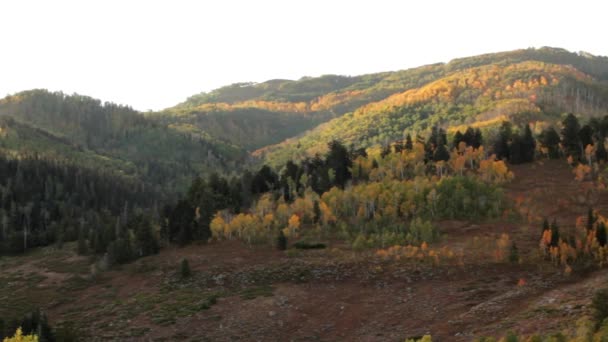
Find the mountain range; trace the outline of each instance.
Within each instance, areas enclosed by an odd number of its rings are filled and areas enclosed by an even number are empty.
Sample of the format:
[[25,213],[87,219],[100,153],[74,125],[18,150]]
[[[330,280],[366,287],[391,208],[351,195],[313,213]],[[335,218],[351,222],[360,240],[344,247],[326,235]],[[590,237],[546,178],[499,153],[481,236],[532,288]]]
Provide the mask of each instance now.
[[353,76],[326,75],[319,77],[304,77],[298,80],[271,80],[260,83],[239,83],[192,96],[182,103],[158,112],[139,113],[128,107],[100,101],[86,96],[41,90],[28,90],[0,99],[0,150],[5,154],[34,153],[68,161],[77,165],[108,170],[121,176],[139,179],[163,193],[173,194],[184,190],[193,177],[215,171],[235,175],[244,169],[264,163],[279,168],[288,160],[305,158],[325,151],[328,142],[335,139],[355,148],[386,144],[440,125],[450,132],[469,126],[481,128],[491,136],[494,128],[505,120],[530,124],[538,129],[555,122],[567,111],[586,117],[608,113],[608,58],[581,52],[575,53],[562,49],[544,47],[481,55],[399,71]]

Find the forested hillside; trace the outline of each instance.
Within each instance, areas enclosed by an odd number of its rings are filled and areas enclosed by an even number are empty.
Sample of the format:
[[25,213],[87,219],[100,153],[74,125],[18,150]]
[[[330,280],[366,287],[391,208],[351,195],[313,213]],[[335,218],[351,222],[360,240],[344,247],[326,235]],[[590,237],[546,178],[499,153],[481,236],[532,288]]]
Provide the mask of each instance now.
[[[185,102],[160,113],[168,122],[176,120],[183,129],[199,129],[222,141],[229,142],[250,150],[277,143],[306,131],[317,125],[348,113],[360,113],[369,104],[380,102],[394,95],[423,87],[459,72],[467,73],[469,69],[492,65],[499,69],[512,65],[528,61],[572,67],[601,83],[608,79],[608,59],[587,54],[578,54],[555,48],[528,49],[457,59],[446,64],[440,63],[399,71],[356,76],[345,76],[327,75],[315,78],[305,77],[297,81],[285,80],[273,80],[261,83],[239,83],[217,89],[211,92],[194,95]],[[468,116],[496,107],[486,103],[477,103],[477,94],[468,99],[468,107],[480,107],[475,109],[465,108],[466,113],[458,113],[462,116]],[[451,103],[452,99],[445,99],[441,108],[426,107],[426,113],[441,109],[451,116],[459,111],[463,105]],[[497,104],[499,112],[501,106],[508,106],[507,113],[513,112],[515,106],[520,112],[530,108],[526,102],[514,104]],[[522,82],[528,82],[527,75],[511,74],[507,76],[513,87],[517,77],[523,77]],[[378,132],[395,139],[395,134],[379,126]],[[511,98],[522,99],[524,94],[510,94]],[[406,107],[398,115],[410,113]],[[480,119],[467,117],[469,122]],[[403,107],[399,104],[391,103],[392,106]],[[324,141],[319,144],[325,146],[328,141]],[[410,126],[407,122],[399,126]],[[456,117],[452,121],[462,121]],[[372,132],[372,140],[377,135]],[[271,156],[267,160],[271,161],[275,157]]]
[[[354,111],[319,126],[300,137],[289,139],[278,145],[258,150],[254,154],[260,156],[269,164],[280,164],[294,155],[302,157],[324,152],[327,142],[337,139],[356,148],[372,146],[376,144],[384,145],[393,140],[403,139],[407,133],[426,132],[434,125],[440,125],[445,128],[470,125],[481,128],[494,129],[503,121],[510,120],[519,123],[531,122],[536,123],[555,122],[561,113],[569,111],[588,117],[600,115],[606,112],[608,89],[602,77],[606,76],[601,66],[608,66],[605,58],[578,57],[579,64],[586,69],[593,70],[594,74],[587,74],[571,65],[553,64],[537,61],[518,62],[519,58],[499,59],[510,55],[498,55],[474,57],[469,60],[459,60],[444,66],[451,70],[462,68],[423,86],[394,94],[380,101],[361,106]],[[593,68],[584,63],[590,58]],[[554,50],[548,50],[548,57],[552,57]],[[463,66],[480,65],[469,68]],[[482,65],[487,62],[495,63]]]
[[33,90],[12,95],[0,100],[0,114],[3,118],[3,138],[1,143],[6,153],[18,154],[36,152],[43,155],[73,162],[91,168],[108,166],[120,173],[146,181],[149,186],[158,188],[159,192],[170,194],[185,187],[194,176],[214,170],[233,169],[244,156],[240,148],[211,139],[203,132],[182,132],[144,116],[128,107],[107,103],[85,96],[54,93],[43,90]]

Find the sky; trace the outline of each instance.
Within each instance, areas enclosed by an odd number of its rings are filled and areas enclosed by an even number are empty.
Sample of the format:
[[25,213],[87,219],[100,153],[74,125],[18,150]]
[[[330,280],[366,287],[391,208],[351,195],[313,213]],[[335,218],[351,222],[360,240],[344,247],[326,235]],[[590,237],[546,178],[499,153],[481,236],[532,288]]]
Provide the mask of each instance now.
[[147,1],[125,0],[1,0],[0,8],[0,97],[28,89],[39,88],[80,94],[131,106],[142,111],[163,109],[183,101],[191,95],[237,82],[260,82],[270,79],[291,79],[328,74],[352,75],[404,69],[478,54],[532,47],[552,46],[606,56],[608,52],[605,36],[605,11],[608,6],[597,0],[562,1],[520,0],[501,1],[433,0],[408,1],[388,0],[351,1],[329,0],[185,0]]

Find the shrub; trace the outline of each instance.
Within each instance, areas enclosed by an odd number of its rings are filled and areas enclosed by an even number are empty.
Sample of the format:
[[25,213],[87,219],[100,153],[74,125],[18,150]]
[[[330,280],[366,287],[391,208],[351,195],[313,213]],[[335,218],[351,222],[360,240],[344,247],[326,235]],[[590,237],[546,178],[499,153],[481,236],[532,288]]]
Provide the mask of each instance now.
[[188,260],[184,258],[181,262],[180,269],[180,275],[182,279],[186,279],[190,277],[191,275],[191,271]]
[[302,241],[297,241],[293,246],[297,249],[322,249],[326,248],[326,245],[322,243],[313,243]]
[[287,246],[287,238],[284,234],[282,230],[279,230],[279,234],[277,238],[277,249],[282,251],[286,250]]

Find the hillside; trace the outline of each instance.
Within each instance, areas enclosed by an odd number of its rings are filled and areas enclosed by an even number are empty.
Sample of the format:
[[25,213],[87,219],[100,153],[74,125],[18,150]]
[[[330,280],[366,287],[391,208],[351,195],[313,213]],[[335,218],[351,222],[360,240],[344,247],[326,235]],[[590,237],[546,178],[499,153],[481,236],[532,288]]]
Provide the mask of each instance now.
[[[1,279],[0,296],[6,304],[0,307],[0,317],[9,313],[24,313],[36,307],[44,308],[55,327],[68,326],[77,328],[80,336],[91,339],[150,340],[171,340],[194,338],[222,341],[260,339],[278,341],[289,339],[344,340],[400,340],[432,332],[434,341],[470,341],[479,336],[504,336],[509,330],[521,334],[546,333],[572,327],[575,320],[590,313],[590,299],[593,293],[608,277],[605,269],[596,272],[567,276],[549,262],[538,261],[531,253],[521,264],[497,262],[479,241],[493,241],[502,234],[509,234],[521,249],[539,238],[536,223],[486,222],[481,224],[467,221],[448,220],[441,223],[443,236],[438,244],[455,250],[464,249],[465,257],[462,263],[453,264],[442,258],[440,264],[406,259],[387,259],[371,251],[356,254],[337,241],[322,251],[301,251],[285,254],[262,245],[249,246],[237,241],[215,242],[209,245],[167,249],[157,256],[146,257],[130,265],[97,275],[92,274],[87,259],[70,253],[72,245],[58,251],[51,247],[35,251],[23,256],[0,260]],[[571,172],[564,160],[523,165],[514,168],[515,181],[506,187],[507,195],[516,199],[525,188],[530,203],[540,204],[538,215],[546,208],[571,208],[573,213],[586,208],[577,204],[582,184],[571,182]],[[183,258],[190,259],[193,277],[185,282],[179,280],[178,265]],[[571,222],[575,216],[557,211],[561,222]],[[562,191],[552,191],[548,197],[546,190],[559,188],[565,183],[572,184]],[[596,200],[596,204],[605,202],[603,197]]]
[[[178,125],[203,130],[216,139],[234,144],[248,150],[253,150],[278,143],[288,138],[297,136],[318,125],[349,113],[362,113],[368,105],[376,103],[380,105],[391,97],[404,92],[422,88],[457,73],[484,66],[495,65],[501,68],[528,61],[566,66],[570,66],[602,83],[608,80],[608,58],[576,53],[554,48],[541,48],[510,51],[457,59],[446,64],[440,63],[404,70],[357,76],[326,75],[319,77],[305,77],[297,81],[285,80],[272,80],[260,83],[239,83],[217,89],[211,92],[194,95],[181,104],[159,113],[166,122],[176,121]],[[463,108],[453,105],[451,111],[465,116],[472,113],[457,113]],[[377,130],[392,138],[396,135],[392,132],[384,132],[384,128],[380,126]],[[478,106],[474,99],[470,99],[469,106]],[[426,111],[433,112],[436,108],[428,107]],[[336,121],[336,126],[341,125],[343,121]],[[317,128],[322,131],[327,125]],[[452,105],[448,98],[446,105]],[[372,140],[377,135],[372,133]]]
[[237,84],[193,96],[183,103],[160,112],[139,113],[129,108],[79,95],[33,89],[0,99],[0,303],[0,340],[22,329],[49,341],[102,340],[342,340],[427,342],[434,341],[489,341],[482,336],[511,341],[599,341],[608,336],[608,202],[608,58],[544,47],[483,55],[406,70],[351,77],[328,75],[322,77]]
[[45,90],[31,90],[0,99],[0,116],[3,120],[3,137],[1,144],[7,153],[27,153],[34,152],[93,168],[106,166],[126,175],[140,179],[168,195],[184,189],[195,175],[228,168],[233,169],[244,156],[243,152],[237,147],[217,141],[200,131],[184,132],[146,117],[130,108],[100,101],[86,96],[52,93]]
[[[253,153],[272,165],[280,165],[294,156],[302,157],[324,152],[328,142],[337,139],[356,148],[380,145],[404,138],[406,133],[424,132],[434,125],[450,128],[469,125],[482,128],[494,128],[504,119],[520,123],[540,121],[554,123],[565,112],[573,112],[585,117],[602,115],[607,111],[608,88],[604,72],[596,71],[590,75],[569,64],[551,64],[534,60],[520,62],[520,58],[514,58],[509,54],[497,54],[454,61],[443,67],[453,72],[421,86],[393,94],[382,100],[364,105],[351,112],[321,125],[299,136],[287,140],[280,144],[257,150]],[[578,56],[581,69],[592,70],[583,66],[588,57]],[[602,64],[608,67],[608,60],[599,57],[594,65]]]

